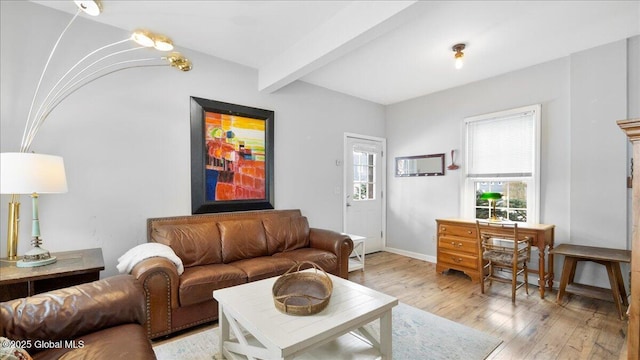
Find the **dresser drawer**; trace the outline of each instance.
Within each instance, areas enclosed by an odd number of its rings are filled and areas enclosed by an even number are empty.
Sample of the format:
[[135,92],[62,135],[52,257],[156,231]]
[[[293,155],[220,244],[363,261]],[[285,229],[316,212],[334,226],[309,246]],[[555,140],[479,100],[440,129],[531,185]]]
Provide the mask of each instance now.
[[534,232],[519,230],[519,237],[525,237],[525,236],[529,238],[532,247],[536,247],[539,242],[538,237],[538,235]]
[[463,252],[475,255],[478,253],[478,249],[477,240],[473,240],[465,238],[459,237],[453,237],[440,235],[438,245],[438,249],[443,249],[452,250],[452,252]]
[[456,268],[466,268],[470,269],[477,270],[478,266],[478,259],[476,256],[463,253],[447,252],[449,251],[439,249],[438,254],[438,263],[444,263],[452,265]]
[[457,236],[475,239],[477,238],[477,230],[475,226],[466,226],[447,224],[440,224],[438,230],[440,235],[444,235]]

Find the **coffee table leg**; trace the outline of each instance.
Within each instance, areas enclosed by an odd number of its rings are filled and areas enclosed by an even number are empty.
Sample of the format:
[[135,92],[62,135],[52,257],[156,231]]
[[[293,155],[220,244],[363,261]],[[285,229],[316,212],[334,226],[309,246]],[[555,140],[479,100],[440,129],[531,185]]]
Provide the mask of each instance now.
[[220,360],[224,359],[223,348],[224,343],[230,339],[229,322],[225,314],[222,303],[219,303],[219,312],[218,316],[219,316],[218,322],[220,331],[219,336],[219,351],[217,355],[216,354],[216,359]]
[[392,311],[388,309],[380,319],[380,350],[382,360],[388,359],[392,359]]

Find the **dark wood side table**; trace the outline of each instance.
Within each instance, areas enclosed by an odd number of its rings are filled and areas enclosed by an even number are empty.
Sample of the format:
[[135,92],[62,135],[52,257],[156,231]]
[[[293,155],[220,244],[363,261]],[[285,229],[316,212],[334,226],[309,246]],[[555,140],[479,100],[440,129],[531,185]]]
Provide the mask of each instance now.
[[[563,255],[565,256],[560,284],[557,299],[558,304],[561,304],[565,293],[569,293],[606,300],[610,300],[612,297],[616,306],[620,320],[624,319],[624,312],[623,305],[628,306],[627,296],[621,272],[620,265],[621,262],[628,263],[631,261],[631,251],[627,250],[595,247],[570,244],[561,244],[552,251],[557,255]],[[611,290],[578,283],[574,283],[577,261],[589,261],[601,264],[605,266],[608,274]]]
[[57,257],[57,263],[38,267],[26,268],[16,268],[16,263],[5,258],[0,259],[0,302],[28,296],[52,290],[98,280],[100,271],[104,270],[104,262],[101,248],[90,249],[51,253]]

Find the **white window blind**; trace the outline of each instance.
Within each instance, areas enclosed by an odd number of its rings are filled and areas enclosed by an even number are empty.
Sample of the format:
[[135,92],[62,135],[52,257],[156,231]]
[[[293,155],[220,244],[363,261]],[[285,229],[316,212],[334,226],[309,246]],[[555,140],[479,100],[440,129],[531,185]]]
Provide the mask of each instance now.
[[536,134],[535,111],[530,110],[523,112],[479,120],[468,120],[466,124],[467,132],[467,177],[523,177],[532,176],[535,170],[536,156]]

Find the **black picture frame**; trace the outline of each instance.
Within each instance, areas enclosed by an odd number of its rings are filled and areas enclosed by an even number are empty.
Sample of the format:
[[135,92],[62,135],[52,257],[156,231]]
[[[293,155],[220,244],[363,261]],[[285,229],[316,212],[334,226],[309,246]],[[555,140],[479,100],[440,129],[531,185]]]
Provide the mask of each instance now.
[[[192,214],[213,213],[218,212],[274,209],[274,125],[275,111],[268,110],[228,103],[196,97],[190,97],[191,156],[191,200]],[[210,199],[211,195],[207,199],[207,169],[206,165],[208,151],[205,133],[205,118],[207,112],[220,114],[250,118],[264,121],[264,191],[264,198],[218,200]]]

